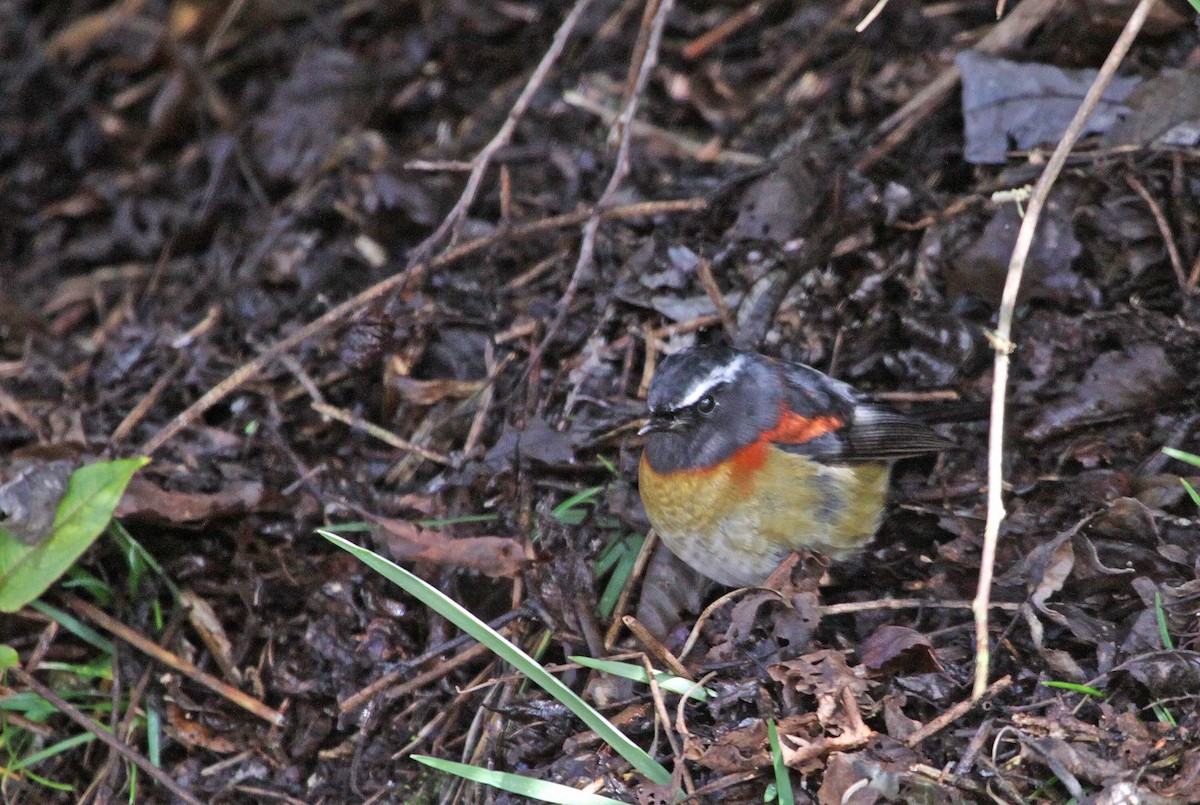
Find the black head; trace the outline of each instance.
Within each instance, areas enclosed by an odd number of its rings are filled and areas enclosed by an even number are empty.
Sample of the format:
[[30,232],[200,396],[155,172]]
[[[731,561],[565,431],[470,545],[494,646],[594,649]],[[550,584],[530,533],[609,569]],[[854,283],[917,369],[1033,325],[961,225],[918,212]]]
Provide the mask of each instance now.
[[757,355],[738,351],[724,345],[711,345],[685,350],[668,357],[660,364],[650,387],[648,401],[651,419],[641,432],[648,434],[645,457],[656,472],[706,468],[727,459],[739,449],[757,441],[761,433],[775,427],[784,393],[776,365]]

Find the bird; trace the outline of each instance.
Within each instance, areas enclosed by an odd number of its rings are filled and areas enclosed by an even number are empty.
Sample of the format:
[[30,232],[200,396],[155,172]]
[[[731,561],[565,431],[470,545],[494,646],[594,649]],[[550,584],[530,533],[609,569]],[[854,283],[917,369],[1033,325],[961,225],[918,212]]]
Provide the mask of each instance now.
[[638,472],[640,495],[650,522],[668,549],[701,574],[730,587],[760,586],[789,554],[802,548],[836,561],[850,556],[871,542],[882,518],[893,461],[958,447],[922,423],[811,367],[713,343],[691,347],[667,356],[659,365],[648,391],[649,420],[638,432],[646,437]]

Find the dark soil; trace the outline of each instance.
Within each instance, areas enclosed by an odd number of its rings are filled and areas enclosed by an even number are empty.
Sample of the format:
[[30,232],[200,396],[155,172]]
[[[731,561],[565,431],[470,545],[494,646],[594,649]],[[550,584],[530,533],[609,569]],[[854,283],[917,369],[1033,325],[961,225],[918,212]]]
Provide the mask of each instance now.
[[[778,721],[800,801],[1043,802],[1196,802],[1200,776],[1200,512],[1180,481],[1200,471],[1161,453],[1164,445],[1200,454],[1200,150],[1148,135],[1150,113],[1178,107],[1200,120],[1199,76],[1129,104],[1125,133],[1089,136],[1067,166],[1044,214],[1017,310],[1004,459],[1007,483],[991,625],[993,690],[937,730],[924,728],[970,697],[975,655],[971,612],[983,537],[993,327],[1020,212],[990,194],[1034,182],[1047,154],[1010,136],[998,164],[968,164],[958,89],[891,133],[880,125],[996,25],[994,4],[892,1],[862,35],[853,31],[870,4],[680,2],[670,11],[656,66],[640,96],[624,180],[604,196],[618,158],[609,125],[629,93],[648,20],[640,3],[599,0],[589,6],[454,228],[429,241],[461,195],[471,162],[500,128],[573,4],[560,2],[81,2],[0,4],[0,440],[5,454],[86,460],[152,454],[118,514],[177,586],[212,609],[213,622],[184,617],[162,575],[132,572],[118,541],[102,537],[79,564],[115,596],[98,603],[122,623],[285,715],[279,728],[116,638],[110,680],[84,679],[43,664],[94,660],[96,649],[31,608],[0,619],[0,631],[35,675],[59,690],[98,685],[105,705],[87,711],[108,726],[132,712],[162,719],[161,768],[203,802],[477,802],[515,799],[433,773],[409,757],[420,753],[564,783],[629,801],[661,796],[565,711],[404,593],[314,533],[321,526],[389,518],[387,527],[347,535],[403,563],[550,664],[643,648],[612,620],[636,612],[675,654],[717,591],[657,558],[616,616],[598,609],[610,580],[595,563],[616,542],[632,557],[648,527],[635,488],[646,383],[661,355],[725,330],[741,344],[810,364],[930,419],[963,450],[897,466],[890,514],[870,550],[820,576],[800,567],[778,594],[746,594],[711,613],[683,664],[718,694],[659,724],[650,691],[571,667],[561,674],[671,769],[670,731],[700,801],[759,801],[772,779],[765,719]],[[128,801],[132,766],[96,741],[4,777],[5,802]],[[1001,55],[1063,68],[1099,67],[1133,6],[1084,2],[1058,8]],[[1147,82],[1200,66],[1200,35],[1189,5],[1161,4],[1121,71]],[[163,429],[227,376],[344,301],[392,277],[389,287],[248,374],[184,428]],[[37,736],[2,767],[82,730],[53,714],[40,724],[5,721],[6,747],[23,728]],[[58,584],[42,600],[66,611],[91,588]],[[172,798],[139,773],[137,801]],[[119,737],[147,752],[144,718]],[[589,236],[588,213],[600,198],[611,211]],[[597,487],[589,500],[555,511],[571,495]],[[1045,685],[1087,683],[1103,697]]]

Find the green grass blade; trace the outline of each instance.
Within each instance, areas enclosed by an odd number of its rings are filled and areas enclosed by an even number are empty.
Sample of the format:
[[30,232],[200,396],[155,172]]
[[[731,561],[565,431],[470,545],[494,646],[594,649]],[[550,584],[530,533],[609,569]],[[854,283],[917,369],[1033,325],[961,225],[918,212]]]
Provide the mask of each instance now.
[[74,786],[68,783],[60,783],[37,775],[25,769],[23,773],[25,777],[38,784],[44,787],[66,792],[75,792]]
[[624,805],[620,801],[599,795],[587,793],[558,783],[547,782],[516,774],[489,770],[466,764],[420,755],[412,755],[414,760],[438,770],[475,782],[483,783],[511,793],[561,805]]
[[1180,481],[1197,507],[1200,507],[1200,492],[1198,492],[1186,478],[1179,478]]
[[350,553],[486,646],[573,712],[611,747],[651,781],[663,785],[670,782],[670,773],[556,677],[552,675],[522,650],[439,590],[400,566],[370,551],[327,531],[319,530],[320,534],[334,544]]
[[1163,705],[1156,703],[1151,706],[1158,721],[1174,728],[1178,726],[1176,720],[1171,712]]
[[147,757],[154,766],[161,767],[161,753],[162,721],[158,708],[149,704],[146,708],[146,725]]
[[59,583],[63,589],[80,590],[89,595],[103,607],[110,607],[115,601],[114,592],[108,584],[79,566],[73,566]]
[[28,756],[20,759],[8,767],[10,771],[17,771],[67,751],[77,746],[88,743],[97,738],[94,734],[85,732],[60,741]]
[[1162,452],[1170,457],[1196,467],[1200,467],[1200,455],[1193,454],[1188,452],[1169,447],[1162,447]]
[[604,490],[604,486],[594,486],[586,489],[568,498],[554,508],[551,513],[553,517],[563,524],[572,525],[577,525],[582,522],[586,513],[581,507]]
[[1100,698],[1105,698],[1106,694],[1102,691],[1093,687],[1080,684],[1062,681],[1053,680],[1049,681],[1043,681],[1041,684],[1048,687],[1084,694]]
[[69,613],[41,601],[34,601],[30,603],[30,608],[44,615],[58,623],[63,629],[108,655],[112,655],[114,651],[113,643],[97,631]]
[[417,524],[425,528],[436,529],[459,524],[482,523],[488,523],[498,521],[500,516],[491,514],[481,514],[477,515],[465,515],[454,517],[425,519],[417,521]]
[[[591,658],[577,655],[567,658],[571,661],[583,666],[616,676],[644,683],[648,681],[644,667],[629,663]],[[706,701],[711,696],[715,695],[711,690],[697,685],[691,680],[662,672],[655,671],[655,679],[660,688],[681,695],[685,695],[698,701]]]
[[[639,534],[631,534],[618,542],[613,543],[621,549],[613,551],[612,573],[597,604],[597,610],[600,618],[606,621],[611,617],[617,603],[635,568],[645,537]],[[597,578],[601,578],[603,573],[598,566],[596,572]]]
[[777,729],[773,719],[769,719],[767,723],[768,729],[768,737],[771,751],[778,801],[781,805],[794,805],[795,799],[788,770],[783,757]]
[[1154,598],[1155,614],[1160,638],[1164,649],[1173,651],[1174,647],[1173,641],[1169,633],[1167,620],[1160,593],[1156,591]]
[[123,548],[132,569],[135,561],[143,563],[157,574],[171,593],[175,603],[179,600],[180,590],[155,557],[143,546],[117,521],[113,521],[109,526],[108,533]]

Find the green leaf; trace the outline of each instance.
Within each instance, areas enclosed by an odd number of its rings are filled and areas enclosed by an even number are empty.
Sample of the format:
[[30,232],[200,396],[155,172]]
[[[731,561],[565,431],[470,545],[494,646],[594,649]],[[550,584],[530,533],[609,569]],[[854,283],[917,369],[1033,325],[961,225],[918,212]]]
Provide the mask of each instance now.
[[[647,676],[644,667],[635,664],[576,655],[567,658],[571,661],[583,666],[616,676],[641,682],[647,684]],[[698,685],[691,680],[655,670],[655,679],[660,688],[677,694],[684,695],[699,701],[705,701],[711,696],[716,695],[710,690]]]
[[53,714],[57,713],[57,709],[47,701],[39,695],[29,691],[10,694],[0,700],[0,711],[8,711],[20,713],[26,718],[35,722],[42,723]]
[[15,649],[5,644],[0,644],[0,671],[18,665],[20,661],[19,656]]
[[26,546],[0,528],[0,611],[14,612],[36,598],[66,571],[105,529],[132,475],[149,461],[146,457],[97,463],[81,467],[71,476],[66,493],[59,506],[50,536],[36,546]]
[[350,553],[486,646],[569,709],[600,736],[609,746],[653,782],[664,785],[670,782],[670,773],[561,681],[552,675],[522,650],[442,592],[410,572],[390,561],[327,531],[317,530],[320,534],[334,544]]
[[508,792],[560,805],[624,805],[620,801],[607,797],[581,791],[564,785],[506,772],[493,771],[466,764],[420,755],[412,755],[414,760],[438,770],[452,774],[471,781],[487,784]]
[[794,805],[795,800],[788,769],[784,760],[776,726],[773,719],[768,719],[767,723],[769,744],[771,749],[772,760],[778,801],[781,805]]

